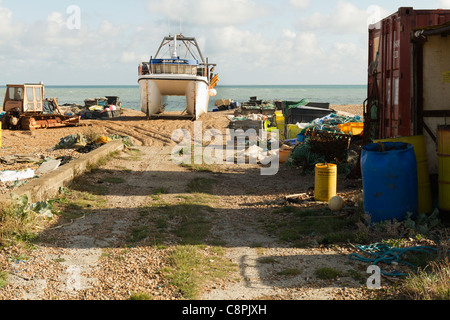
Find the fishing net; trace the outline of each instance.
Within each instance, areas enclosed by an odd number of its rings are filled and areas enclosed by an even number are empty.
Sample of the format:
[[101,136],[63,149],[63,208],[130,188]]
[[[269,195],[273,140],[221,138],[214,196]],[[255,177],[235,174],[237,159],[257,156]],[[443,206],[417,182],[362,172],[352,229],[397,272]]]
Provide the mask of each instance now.
[[316,164],[325,162],[325,158],[321,155],[315,153],[311,151],[310,139],[308,137],[304,142],[296,146],[293,151],[291,155],[291,159],[290,163],[294,166],[301,166],[305,172],[306,171],[314,168]]
[[326,162],[345,162],[348,160],[349,150],[351,140],[351,136],[343,134],[333,132],[323,131],[310,131],[306,134],[309,136],[309,145],[311,152],[323,156]]
[[308,105],[310,101],[307,99],[302,99],[302,100],[297,102],[287,101],[284,102],[285,106],[285,112],[292,108],[296,108]]

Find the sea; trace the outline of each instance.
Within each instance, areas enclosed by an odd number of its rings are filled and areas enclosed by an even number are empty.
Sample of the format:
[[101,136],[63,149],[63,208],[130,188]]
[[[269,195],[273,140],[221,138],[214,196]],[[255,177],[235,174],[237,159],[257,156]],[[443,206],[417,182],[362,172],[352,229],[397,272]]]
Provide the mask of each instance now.
[[[299,101],[303,99],[307,99],[311,102],[316,102],[329,103],[332,105],[363,104],[367,96],[367,85],[261,85],[255,86],[247,85],[243,86],[223,85],[216,87],[217,95],[210,99],[209,110],[214,110],[216,101],[223,99],[230,99],[236,102],[241,103],[249,101],[251,97],[257,97],[258,100],[269,101],[279,100],[286,101]],[[97,98],[101,98],[107,96],[119,96],[122,106],[129,109],[140,110],[140,95],[138,85],[118,86],[59,86],[45,85],[45,98],[57,98],[59,105],[70,104],[84,105],[86,99]],[[168,97],[166,111],[184,111],[185,107],[185,97]],[[6,86],[0,86],[0,99],[4,98]]]

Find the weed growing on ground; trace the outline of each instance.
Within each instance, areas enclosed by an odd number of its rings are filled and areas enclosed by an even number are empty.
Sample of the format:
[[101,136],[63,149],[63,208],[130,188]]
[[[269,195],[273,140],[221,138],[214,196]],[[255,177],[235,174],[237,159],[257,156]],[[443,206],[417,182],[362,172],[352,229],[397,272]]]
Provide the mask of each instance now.
[[0,289],[1,289],[7,285],[8,283],[8,273],[4,271],[0,272]]
[[278,275],[283,276],[287,276],[291,277],[296,276],[301,274],[303,272],[299,269],[293,268],[290,268],[286,269],[277,273]]
[[343,276],[343,273],[340,271],[333,268],[328,267],[324,267],[315,270],[315,274],[318,279],[325,280],[332,280],[337,278]]
[[213,186],[216,182],[214,179],[202,178],[196,178],[189,182],[187,188],[188,188],[188,192],[193,193],[200,193],[211,194]]
[[36,228],[39,224],[48,222],[52,219],[54,214],[58,214],[59,213],[55,210],[51,201],[33,203],[29,203],[27,195],[21,196],[12,195],[12,204],[3,206],[0,210],[0,246],[11,246],[21,243],[25,245],[30,245],[36,241],[39,237],[36,231]]
[[142,158],[142,151],[138,150],[140,149],[132,148],[126,148],[124,151],[125,155],[119,157],[118,155],[114,156],[117,158],[119,158],[123,160],[134,161],[140,161]]
[[[359,214],[352,214],[340,216],[334,214],[326,208],[308,209],[291,206],[285,206],[274,211],[274,217],[266,225],[266,229],[273,234],[277,234],[281,241],[296,243],[298,247],[304,247],[308,245],[302,240],[306,237],[314,236],[320,244],[332,244],[347,243],[348,241],[361,240],[364,238],[357,228],[357,223],[360,219]],[[280,220],[278,213],[283,213],[284,217]]]
[[185,299],[197,299],[200,293],[200,288],[209,281],[220,278],[226,278],[229,273],[236,270],[236,266],[223,257],[224,252],[219,248],[202,245],[182,245],[174,248],[169,255],[168,260],[170,267],[165,269],[164,273],[172,285],[176,286],[180,291]]
[[132,293],[129,300],[154,300],[153,296],[149,295],[145,293],[139,292],[135,293]]
[[417,300],[450,300],[450,262],[448,258],[445,259],[431,262],[427,267],[420,269],[417,273],[409,275],[405,280],[401,290],[405,294],[412,299]]

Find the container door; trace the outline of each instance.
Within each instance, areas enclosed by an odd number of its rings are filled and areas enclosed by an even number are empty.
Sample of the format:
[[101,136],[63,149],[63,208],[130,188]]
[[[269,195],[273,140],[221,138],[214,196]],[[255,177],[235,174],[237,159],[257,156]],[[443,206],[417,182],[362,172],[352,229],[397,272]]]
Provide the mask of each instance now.
[[427,155],[430,167],[430,173],[435,174],[438,172],[438,156],[436,152],[436,142],[438,134],[438,127],[450,123],[450,59],[447,58],[450,56],[450,37],[444,37],[440,35],[427,36],[427,40],[422,46],[421,51],[422,57],[421,66],[417,66],[420,70],[420,77],[419,82],[421,86],[417,94],[422,105],[422,110],[423,119],[419,119],[420,126],[419,130],[423,132],[426,140],[427,150]]
[[[402,58],[401,26],[398,17],[395,15],[384,20],[375,27],[369,33],[369,56],[370,68],[372,72],[369,76],[369,96],[367,113],[371,115],[371,119],[378,118],[376,131],[373,135],[373,138],[392,137],[398,136],[400,132],[400,126],[402,118],[400,114],[400,89],[403,81],[400,62]],[[372,105],[375,100],[377,102],[376,109],[376,113]],[[406,103],[410,103],[408,98]],[[409,104],[405,105],[409,109]]]
[[399,113],[400,85],[401,78],[400,74],[401,46],[400,30],[401,32],[400,21],[396,18],[392,18],[384,22],[383,35],[383,49],[382,70],[383,78],[382,87],[384,88],[382,98],[383,103],[382,118],[381,128],[385,137],[394,137],[399,135],[399,127],[401,119],[400,112]]

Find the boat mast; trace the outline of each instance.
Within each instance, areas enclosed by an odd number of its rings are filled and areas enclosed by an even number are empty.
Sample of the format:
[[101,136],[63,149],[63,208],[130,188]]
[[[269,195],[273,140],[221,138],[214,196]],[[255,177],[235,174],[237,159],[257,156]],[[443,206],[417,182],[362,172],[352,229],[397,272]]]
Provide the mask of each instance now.
[[172,53],[172,57],[173,59],[177,59],[178,58],[177,49],[177,35],[174,35],[174,49]]

